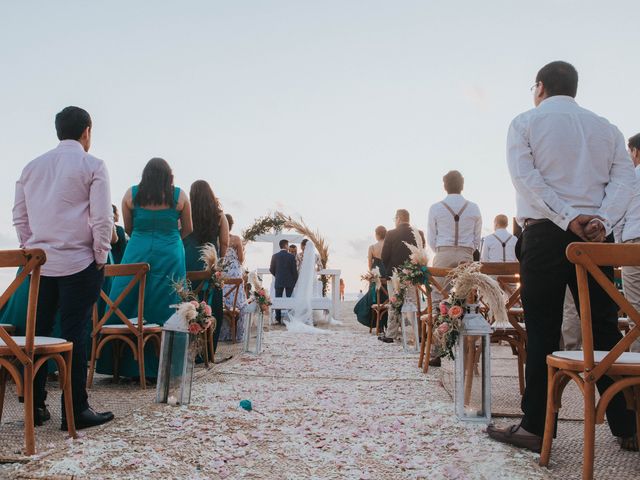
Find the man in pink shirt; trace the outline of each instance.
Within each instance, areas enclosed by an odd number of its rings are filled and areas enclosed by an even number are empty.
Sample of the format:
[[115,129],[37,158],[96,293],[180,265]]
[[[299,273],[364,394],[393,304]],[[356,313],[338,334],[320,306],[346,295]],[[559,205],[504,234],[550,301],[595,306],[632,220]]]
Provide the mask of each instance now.
[[[13,220],[22,248],[43,248],[48,259],[41,269],[41,279],[36,322],[36,336],[51,336],[56,312],[60,313],[62,337],[73,343],[72,370],[73,405],[76,428],[80,429],[100,425],[113,419],[112,412],[98,413],[89,407],[86,388],[87,366],[87,330],[90,326],[91,309],[98,298],[103,281],[103,268],[109,252],[113,223],[108,172],[103,161],[88,154],[91,142],[91,118],[85,110],[77,107],[67,107],[56,115],[55,125],[60,144],[54,149],[31,161],[24,169],[16,185]],[[35,424],[40,425],[51,417],[45,403],[47,368],[41,368],[36,376],[34,392]],[[67,430],[63,402],[62,430]]]

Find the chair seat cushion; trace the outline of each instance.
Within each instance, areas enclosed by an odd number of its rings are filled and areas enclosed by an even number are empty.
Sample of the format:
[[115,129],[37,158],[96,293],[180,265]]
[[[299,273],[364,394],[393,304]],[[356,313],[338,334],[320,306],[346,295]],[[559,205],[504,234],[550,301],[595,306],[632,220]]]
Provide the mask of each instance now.
[[[640,353],[628,352],[623,352],[621,356],[617,358],[615,364],[640,364]],[[553,356],[569,360],[579,361],[583,361],[583,351],[557,351],[553,352]],[[594,357],[595,363],[600,363],[609,352],[607,351],[594,351]]]
[[[57,345],[67,343],[67,340],[58,338],[38,336],[34,336],[34,346],[44,346]],[[26,343],[26,337],[22,336],[13,336],[12,338],[16,343],[19,347],[24,347]],[[6,343],[0,338],[0,347],[6,347]]]
[[[128,326],[123,323],[121,324],[105,325],[101,328],[103,329],[128,329]],[[143,324],[143,328],[145,329],[152,328],[161,328],[160,324],[152,323],[150,324]],[[137,327],[137,321],[132,321],[133,325]]]

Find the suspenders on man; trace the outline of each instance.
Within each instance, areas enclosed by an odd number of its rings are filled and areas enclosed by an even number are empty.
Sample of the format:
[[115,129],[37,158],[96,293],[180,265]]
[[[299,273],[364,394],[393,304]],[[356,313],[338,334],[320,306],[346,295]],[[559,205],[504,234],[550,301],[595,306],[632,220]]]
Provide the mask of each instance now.
[[509,235],[509,237],[504,241],[501,240],[499,236],[498,235],[494,233],[493,235],[498,241],[502,246],[502,261],[506,263],[506,246],[513,236],[514,235]]
[[454,241],[454,246],[458,247],[459,237],[459,225],[460,217],[464,211],[467,207],[470,202],[466,201],[461,208],[457,213],[446,203],[442,200],[442,205],[450,212],[454,219],[455,224]]

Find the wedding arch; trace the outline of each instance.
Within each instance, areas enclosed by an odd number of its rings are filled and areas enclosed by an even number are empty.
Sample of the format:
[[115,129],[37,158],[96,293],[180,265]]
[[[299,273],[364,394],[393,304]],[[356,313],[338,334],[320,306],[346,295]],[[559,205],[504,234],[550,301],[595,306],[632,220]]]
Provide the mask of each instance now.
[[[258,218],[246,229],[242,233],[243,241],[245,244],[249,242],[260,241],[273,242],[275,246],[280,238],[285,238],[291,241],[298,241],[303,239],[299,237],[289,238],[290,236],[284,233],[285,230],[293,231],[312,242],[317,249],[321,265],[323,270],[327,270],[329,259],[329,246],[326,240],[317,229],[311,229],[300,215],[297,219],[278,211],[274,212]],[[322,283],[322,291],[323,297],[327,295],[330,280],[326,274],[321,274],[320,279]]]
[[327,242],[317,229],[311,229],[300,215],[297,220],[277,210],[274,214],[270,214],[256,219],[253,224],[242,232],[243,240],[245,244],[251,241],[255,241],[261,236],[271,233],[276,234],[280,234],[285,230],[291,230],[309,239],[316,247],[318,251],[323,269],[326,269],[329,261],[329,247]]

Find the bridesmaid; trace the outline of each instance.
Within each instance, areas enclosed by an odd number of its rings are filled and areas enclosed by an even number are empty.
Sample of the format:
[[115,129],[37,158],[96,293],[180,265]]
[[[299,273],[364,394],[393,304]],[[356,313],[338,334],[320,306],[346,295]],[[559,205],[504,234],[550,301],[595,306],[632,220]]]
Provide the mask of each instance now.
[[368,253],[368,265],[369,271],[375,267],[379,268],[381,277],[387,277],[387,273],[381,258],[382,249],[384,244],[384,240],[386,236],[387,230],[384,226],[381,225],[375,228],[375,235],[376,243],[369,246]]
[[[387,231],[384,226],[378,226],[375,230],[375,235],[376,243],[369,246],[368,253],[368,267],[369,271],[377,267],[380,272],[380,277],[387,278],[387,273],[381,258],[382,249]],[[363,296],[356,304],[354,308],[354,313],[356,314],[358,322],[367,327],[374,324],[375,320],[370,307],[377,301],[375,285],[372,281],[369,286],[368,294]],[[386,326],[386,313],[381,320],[381,330]],[[388,298],[382,291],[380,294],[380,301],[383,302]]]
[[[243,278],[244,273],[242,265],[244,261],[244,249],[242,239],[238,236],[230,234],[229,246],[225,258],[225,276],[231,278]],[[247,300],[245,288],[241,287],[238,291],[236,303],[236,308],[241,312],[237,322],[236,340],[241,341],[244,333],[244,316],[243,314],[247,304]],[[232,340],[231,328],[229,322],[225,322],[220,335],[220,340],[227,341]],[[232,293],[223,299],[227,309],[232,309],[234,301]],[[225,214],[229,225],[229,230],[233,228],[234,221],[232,215]],[[232,286],[224,286],[225,294],[232,289]]]
[[119,264],[121,263],[128,240],[124,228],[118,224],[120,217],[119,212],[116,205],[112,205],[114,220],[114,229],[111,242],[111,248],[112,260],[114,264]]
[[[163,325],[174,311],[170,306],[180,301],[171,286],[171,280],[178,281],[186,277],[185,262],[185,254],[182,238],[187,236],[193,231],[190,202],[185,193],[173,184],[173,175],[169,164],[162,158],[153,158],[145,165],[140,183],[127,191],[122,202],[122,211],[125,229],[130,238],[121,263],[147,263],[151,266],[147,278],[145,294],[144,317],[147,322]],[[120,361],[120,375],[127,377],[139,377],[138,364],[134,361],[129,348],[123,348],[123,357]],[[150,341],[145,348],[145,373],[148,378],[157,377],[158,359],[153,345]],[[129,293],[121,305],[121,311],[130,318],[137,317],[137,288]],[[115,277],[113,281],[110,296],[113,300],[123,291],[130,280],[128,277]],[[112,356],[107,354],[106,346],[97,367],[99,373],[112,374]],[[106,324],[117,324],[122,322],[113,315]]]
[[[203,270],[207,267],[201,259],[201,247],[208,242],[214,245],[218,254],[218,258],[224,258],[227,253],[229,244],[229,225],[217,198],[208,183],[203,180],[198,180],[191,185],[190,194],[193,222],[193,233],[184,238],[184,243],[187,271],[196,271]],[[214,289],[209,300],[212,307],[213,315],[217,320],[214,332],[214,354],[216,349],[223,318],[223,293],[221,289]]]

